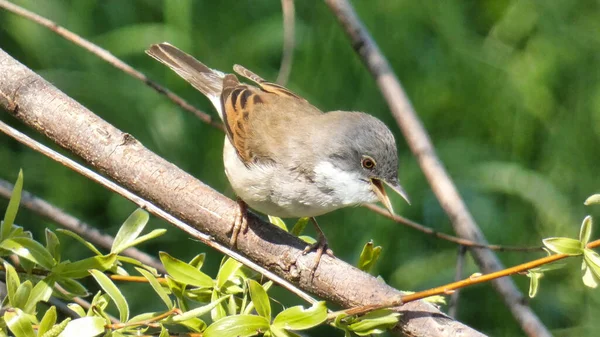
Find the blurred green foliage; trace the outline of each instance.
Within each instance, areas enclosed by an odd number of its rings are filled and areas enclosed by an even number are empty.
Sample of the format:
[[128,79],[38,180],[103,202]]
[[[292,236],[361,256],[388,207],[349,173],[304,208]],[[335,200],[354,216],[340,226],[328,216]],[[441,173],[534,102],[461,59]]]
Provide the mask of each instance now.
[[[542,237],[574,235],[584,214],[600,215],[598,208],[583,208],[584,199],[600,189],[600,58],[600,10],[597,0],[566,1],[498,0],[463,1],[355,0],[353,4],[399,76],[448,170],[489,242],[511,245],[539,245]],[[143,52],[151,43],[167,41],[192,54],[210,66],[227,71],[238,62],[268,79],[275,79],[280,64],[283,33],[279,1],[136,0],[124,1],[72,0],[14,1],[93,41],[211,114],[216,115],[207,99]],[[143,144],[221,192],[233,196],[223,171],[221,153],[223,134],[195,118],[149,88],[46,29],[0,9],[0,47],[109,122],[140,140]],[[324,110],[342,109],[367,111],[385,121],[396,134],[401,157],[400,177],[414,204],[408,207],[399,197],[392,201],[397,212],[441,231],[451,232],[451,226],[404,141],[377,88],[323,1],[297,1],[295,58],[288,86]],[[453,280],[456,246],[397,225],[362,208],[344,209],[318,218],[336,255],[354,264],[364,244],[371,239],[383,250],[374,271],[398,289],[419,290]],[[135,205],[0,135],[0,177],[13,182],[21,166],[27,178],[25,188],[114,235],[122,220],[135,209]],[[594,336],[593,321],[600,314],[599,293],[582,286],[577,262],[564,270],[549,273],[541,280],[537,297],[530,304],[556,336]],[[458,319],[492,336],[515,336],[523,334],[490,284],[462,291]],[[172,229],[165,235],[139,247],[154,255],[161,249],[186,261],[203,250],[208,252],[206,268],[212,275],[218,268],[220,256]],[[50,223],[22,209],[18,222],[40,233]],[[499,253],[505,265],[512,265],[543,255],[527,253]],[[43,137],[27,130],[5,112],[0,118],[49,144]],[[299,301],[281,291],[271,294],[287,304]],[[132,312],[145,310],[160,303],[132,303]],[[515,280],[526,294],[528,278],[516,276]],[[133,284],[124,291],[134,294],[148,290]],[[169,227],[154,218],[149,227]],[[465,273],[478,271],[471,262]],[[83,248],[73,245],[71,255]],[[330,330],[317,330],[314,335],[322,335]]]

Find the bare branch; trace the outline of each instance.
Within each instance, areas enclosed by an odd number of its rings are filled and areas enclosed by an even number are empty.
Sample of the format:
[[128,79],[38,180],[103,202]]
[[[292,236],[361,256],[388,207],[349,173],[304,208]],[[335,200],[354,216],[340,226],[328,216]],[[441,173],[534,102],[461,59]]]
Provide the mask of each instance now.
[[288,81],[291,70],[293,59],[293,53],[295,45],[295,13],[294,0],[281,0],[283,20],[284,39],[281,64],[278,76],[275,82],[281,85],[285,85]]
[[490,244],[484,244],[442,233],[399,215],[391,214],[385,209],[373,204],[366,204],[363,206],[398,223],[400,223],[416,230],[432,236],[441,239],[458,244],[464,247],[483,248],[498,251],[520,251],[524,252],[537,251],[542,251],[542,246],[532,247],[526,247],[510,246]]
[[155,82],[151,80],[145,75],[130,66],[113,55],[108,51],[90,42],[78,35],[60,26],[54,22],[14,4],[6,0],[0,0],[0,7],[15,14],[32,21],[50,30],[69,41],[79,46],[102,59],[116,68],[141,81],[153,89],[167,97],[177,105],[186,110],[193,113],[202,121],[214,127],[223,131],[223,126],[219,121],[215,121],[212,116],[196,108],[179,96]]
[[[265,277],[280,276],[273,281],[282,284],[281,277],[299,288],[317,295],[345,307],[381,303],[400,297],[402,293],[361,271],[336,258],[324,256],[313,274],[315,252],[302,255],[305,243],[297,238],[249,213],[249,231],[238,238],[237,247],[239,254],[221,246],[229,241],[229,230],[234,220],[236,206],[235,202],[225,197],[150,151],[130,135],[115,128],[70,98],[4,52],[0,50],[0,105],[21,121],[44,134],[58,144],[79,156],[85,161],[137,195],[71,161],[56,157],[44,147],[37,144],[30,145],[95,180],[147,209],[152,213],[165,219],[211,247],[227,254],[258,270],[257,263],[272,272]],[[444,336],[458,330],[464,335],[481,336],[478,332],[451,319],[428,303],[418,301],[398,308],[402,315],[401,331],[409,335],[432,336]],[[22,141],[28,138],[4,124],[0,124],[2,131]]]
[[[455,270],[455,277],[454,279],[456,283],[463,278],[464,267],[467,248],[464,246],[459,246],[458,250],[457,259]],[[448,304],[448,315],[455,318],[458,310],[458,306],[459,296],[461,292],[461,289],[457,289],[451,294],[449,303]]]
[[[350,39],[352,46],[359,55],[377,83],[408,143],[435,194],[451,220],[455,231],[459,236],[473,241],[487,244],[484,235],[478,227],[437,155],[429,137],[410,102],[399,81],[387,60],[356,14],[350,3],[346,0],[325,0]],[[530,336],[550,336],[549,332],[532,310],[526,304],[523,295],[510,278],[495,279],[492,284],[500,294],[523,330]],[[483,272],[490,273],[504,268],[500,261],[492,251],[484,249],[470,249],[476,261]]]

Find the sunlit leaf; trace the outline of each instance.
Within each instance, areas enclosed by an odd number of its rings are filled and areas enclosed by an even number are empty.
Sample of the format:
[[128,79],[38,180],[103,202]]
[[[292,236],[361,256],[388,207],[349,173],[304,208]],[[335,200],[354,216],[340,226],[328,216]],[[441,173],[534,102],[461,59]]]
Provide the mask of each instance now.
[[59,233],[69,236],[74,239],[78,241],[97,255],[103,255],[94,245],[84,239],[79,235],[69,230],[63,229],[57,229],[56,231]]
[[159,282],[156,277],[149,272],[141,268],[134,268],[146,278],[154,290],[159,296],[163,302],[164,302],[168,309],[173,309],[173,302],[163,287]]
[[124,249],[126,249],[130,247],[136,246],[142,243],[161,236],[165,234],[167,230],[162,228],[160,229],[155,229],[153,230],[149,233],[142,235],[138,237],[134,240],[124,247]]
[[159,254],[161,262],[162,262],[168,274],[175,280],[184,284],[200,287],[213,287],[213,280],[207,275],[190,265],[180,260],[175,258],[164,252],[160,252]]
[[534,298],[537,293],[539,286],[539,279],[544,275],[541,273],[529,271],[526,275],[530,278],[529,295],[530,298]]
[[281,218],[269,215],[268,217],[270,222],[276,226],[286,231],[287,233],[288,229],[285,223]]
[[120,322],[126,322],[129,318],[129,309],[127,301],[118,288],[112,281],[108,276],[98,270],[90,270],[90,272],[95,279],[102,288],[111,298],[116,305],[120,315]]
[[15,306],[15,296],[20,283],[21,285],[19,276],[14,267],[6,262],[4,262],[4,269],[6,273],[6,282],[8,299],[11,306]]
[[216,278],[217,288],[223,287],[227,281],[231,279],[232,276],[234,276],[238,269],[242,267],[241,263],[229,257],[225,261],[220,268]]
[[56,308],[55,306],[51,306],[45,313],[38,327],[38,336],[42,336],[54,326],[56,322],[57,318],[57,313]]
[[50,230],[51,229],[46,228],[45,230],[46,242],[46,248],[54,259],[55,259],[55,261],[59,262],[61,257],[60,252],[60,242],[58,238],[55,233]]
[[20,202],[21,198],[23,183],[23,174],[22,170],[20,170],[11,195],[8,206],[6,210],[0,231],[0,239],[4,240],[4,239],[8,238],[15,220]]
[[38,242],[25,237],[14,237],[0,242],[0,248],[8,250],[19,256],[29,260],[42,267],[49,270],[56,264],[56,262],[48,250]]
[[252,302],[253,302],[255,309],[259,315],[265,317],[269,321],[271,321],[271,310],[270,301],[266,291],[259,283],[252,279],[248,279],[248,288]]
[[584,260],[582,267],[583,277],[582,275],[582,280],[585,286],[592,288],[597,288],[598,284],[600,280],[596,277],[592,271],[588,266]]
[[74,303],[70,303],[66,305],[74,312],[81,317],[85,317],[86,316],[86,312],[85,311],[79,304]]
[[211,294],[211,303],[216,302],[218,302],[217,303],[211,311],[211,317],[213,321],[216,321],[222,318],[227,316],[227,313],[223,305],[219,300],[220,299],[227,296],[223,296],[220,292],[215,289],[214,288]]
[[31,280],[27,280],[22,283],[18,287],[14,297],[14,303],[13,305],[18,308],[23,310],[25,312],[24,308],[28,298],[29,298],[32,288],[33,288]]
[[189,264],[196,268],[200,270],[202,267],[204,263],[206,257],[206,253],[203,253],[196,255],[190,262]]
[[308,217],[303,217],[299,219],[293,227],[290,232],[291,234],[296,236],[300,236],[304,230],[310,220],[310,218]]
[[580,231],[579,239],[581,243],[581,244],[584,248],[588,243],[591,236],[592,230],[592,217],[590,216],[586,216],[582,223]]
[[102,271],[104,271],[112,267],[117,259],[117,255],[113,254],[110,254],[105,256],[95,256],[78,261],[73,262],[63,261],[53,269],[53,273],[64,278],[73,278],[77,279],[89,276],[88,270],[95,269]]
[[229,336],[234,337],[247,337],[254,336],[269,329],[269,323],[263,316],[247,315],[238,315],[234,316],[227,316],[211,324],[204,332],[203,337],[224,337]]
[[363,316],[357,318],[353,323],[348,326],[348,328],[358,335],[363,336],[381,333],[391,328],[397,324],[400,314],[392,311],[389,309],[383,309],[370,312]]
[[40,302],[47,302],[50,298],[52,294],[52,288],[54,285],[54,277],[51,276],[41,280],[33,287],[30,294],[24,307],[24,311],[31,314],[35,314],[36,305]]
[[175,316],[172,320],[175,322],[179,322],[187,320],[192,318],[201,316],[209,312],[218,305],[224,301],[232,297],[231,295],[227,295],[216,300],[206,305],[192,309],[180,315]]
[[169,330],[163,325],[161,325],[161,331],[159,335],[159,337],[170,337]]
[[589,197],[588,197],[584,203],[585,205],[600,204],[600,194],[595,194]]
[[73,320],[69,322],[59,337],[94,337],[99,335],[104,332],[105,328],[105,321],[103,318],[96,316],[90,317],[84,317]]
[[372,241],[369,241],[363,248],[359,258],[358,264],[358,268],[363,271],[368,272],[371,270],[379,258],[382,248],[381,246],[374,247]]
[[36,337],[31,323],[24,312],[17,308],[14,308],[14,311],[6,311],[3,317],[4,321],[8,327],[15,337]]
[[306,309],[301,306],[297,306],[289,308],[283,311],[276,316],[273,322],[273,326],[283,329],[296,330],[303,330],[311,328],[324,322],[327,318],[327,309],[324,301],[321,301],[314,304],[309,308]]
[[127,248],[139,235],[143,230],[147,223],[149,219],[149,215],[144,209],[138,208],[128,217],[120,228],[112,244],[111,253],[115,253],[118,254]]
[[581,242],[575,239],[559,237],[549,238],[543,240],[543,243],[547,248],[556,253],[569,255],[574,256],[581,255],[583,252],[583,248]]

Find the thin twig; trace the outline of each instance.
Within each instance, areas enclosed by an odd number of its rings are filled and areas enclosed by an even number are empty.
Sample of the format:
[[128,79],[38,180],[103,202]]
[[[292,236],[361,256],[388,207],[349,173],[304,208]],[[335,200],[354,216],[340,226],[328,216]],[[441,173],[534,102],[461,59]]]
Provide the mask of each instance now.
[[116,68],[141,81],[159,93],[164,95],[180,107],[196,115],[202,121],[214,127],[223,131],[223,126],[210,115],[196,108],[179,96],[155,82],[151,80],[145,75],[127,64],[113,55],[108,51],[94,44],[54,22],[6,0],[0,0],[0,7],[17,15],[32,21],[50,30],[69,41],[79,46],[100,58]]
[[[114,238],[97,230],[97,229],[69,214],[57,207],[38,197],[27,191],[23,190],[21,198],[21,205],[38,214],[51,220],[62,227],[70,230],[78,234],[89,241],[108,250],[111,249]],[[142,263],[157,269],[161,274],[166,272],[163,265],[155,258],[145,253],[134,247],[132,247],[122,252],[121,254],[136,259]],[[14,185],[0,178],[0,196],[10,199]]]
[[[460,281],[463,277],[464,268],[466,253],[467,250],[465,246],[459,246],[458,250],[456,267],[455,270],[455,281]],[[448,315],[455,318],[458,310],[458,304],[460,292],[462,292],[458,289],[450,295],[450,300],[448,306]]]
[[295,44],[295,13],[294,0],[281,0],[283,20],[284,41],[283,42],[282,58],[279,73],[275,83],[282,85],[286,85],[288,81],[293,61],[293,55]]
[[394,221],[405,225],[416,230],[432,236],[438,238],[464,246],[475,248],[483,248],[498,251],[521,251],[525,252],[538,251],[542,251],[542,246],[532,247],[508,246],[492,244],[484,244],[442,233],[404,217],[394,214],[390,214],[388,210],[373,204],[366,204],[363,206]]
[[[362,306],[331,313],[327,316],[330,318],[342,313],[349,315],[361,315],[374,310],[393,307],[403,304],[433,296],[451,294],[459,289],[491,281],[500,278],[517,274],[525,273],[529,270],[561,260],[566,258],[575,256],[564,254],[555,254],[548,256],[495,272],[486,274],[476,274],[462,280],[423,291],[417,292],[411,294],[403,295],[400,299],[391,301],[385,304]],[[586,248],[592,249],[600,246],[600,239],[587,244]]]
[[[451,220],[455,231],[460,236],[476,242],[487,243],[483,234],[478,227],[437,155],[429,137],[400,83],[387,60],[356,14],[351,4],[346,0],[325,0],[350,39],[353,48],[357,52],[376,81],[407,141],[413,153],[417,158],[421,168],[440,203]],[[551,336],[549,331],[523,300],[523,295],[510,278],[494,279],[493,285],[500,294],[523,330],[530,336]],[[488,273],[504,269],[503,265],[495,254],[491,250],[477,249],[470,249],[476,262],[483,272]]]
[[105,178],[85,167],[32,139],[19,131],[0,121],[0,131],[29,147],[56,161],[74,171],[84,176],[131,201],[140,207],[180,228],[206,245],[220,252],[233,258],[243,264],[267,277],[311,304],[315,303],[316,300],[286,280],[258,265],[245,257],[213,240],[211,236],[196,231],[186,224],[172,216],[148,201],[134,194],[128,190]]

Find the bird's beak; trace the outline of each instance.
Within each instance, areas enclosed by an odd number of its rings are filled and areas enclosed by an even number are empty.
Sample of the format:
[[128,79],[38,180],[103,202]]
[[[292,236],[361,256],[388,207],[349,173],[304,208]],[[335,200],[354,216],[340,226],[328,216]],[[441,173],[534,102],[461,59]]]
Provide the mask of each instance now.
[[371,182],[372,188],[374,192],[379,200],[387,209],[391,214],[395,214],[392,206],[384,187],[384,183],[391,188],[397,193],[410,205],[410,201],[406,193],[397,181],[393,182],[387,182],[389,181],[373,178],[372,177]]

